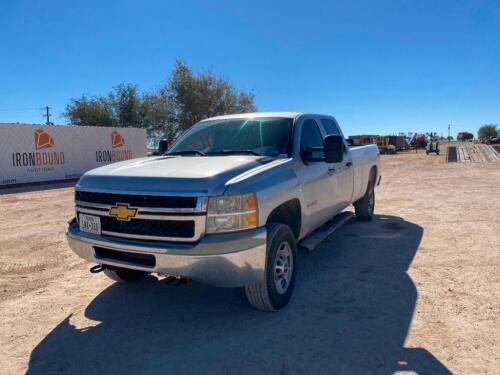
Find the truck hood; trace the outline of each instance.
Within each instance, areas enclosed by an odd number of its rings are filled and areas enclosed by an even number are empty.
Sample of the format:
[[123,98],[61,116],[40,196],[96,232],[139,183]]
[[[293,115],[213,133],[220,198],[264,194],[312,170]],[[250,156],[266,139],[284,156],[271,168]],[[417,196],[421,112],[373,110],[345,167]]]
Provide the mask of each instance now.
[[115,163],[92,170],[84,174],[78,183],[76,188],[93,190],[114,192],[162,194],[166,193],[178,195],[219,195],[223,193],[229,180],[245,172],[269,162],[271,158],[249,155],[237,156],[209,156],[205,157],[193,156],[165,156],[141,158]]

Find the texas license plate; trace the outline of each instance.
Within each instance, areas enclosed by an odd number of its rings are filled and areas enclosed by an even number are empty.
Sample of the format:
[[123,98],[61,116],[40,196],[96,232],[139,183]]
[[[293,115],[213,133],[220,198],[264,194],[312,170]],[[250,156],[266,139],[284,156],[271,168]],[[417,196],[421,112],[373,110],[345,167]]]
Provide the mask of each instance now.
[[95,234],[100,235],[101,233],[101,227],[100,218],[101,217],[84,214],[79,214],[79,227],[81,231]]

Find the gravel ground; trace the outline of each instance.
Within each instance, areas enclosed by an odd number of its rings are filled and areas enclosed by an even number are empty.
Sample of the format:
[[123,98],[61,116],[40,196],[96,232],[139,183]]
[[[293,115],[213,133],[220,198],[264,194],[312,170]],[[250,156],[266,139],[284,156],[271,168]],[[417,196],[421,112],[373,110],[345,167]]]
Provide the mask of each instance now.
[[444,151],[441,156],[417,154],[383,156],[383,180],[377,192],[376,218],[372,222],[348,224],[310,254],[300,254],[298,283],[290,306],[278,313],[261,313],[251,309],[239,289],[217,289],[194,283],[170,289],[153,276],[133,285],[114,284],[102,274],[92,276],[88,271],[89,265],[75,256],[68,248],[64,235],[66,223],[73,215],[72,188],[6,194],[0,196],[0,327],[0,365],[2,374],[97,373],[125,374],[130,373],[278,373],[379,374],[402,373],[435,374],[500,374],[500,218],[500,163],[444,163]]

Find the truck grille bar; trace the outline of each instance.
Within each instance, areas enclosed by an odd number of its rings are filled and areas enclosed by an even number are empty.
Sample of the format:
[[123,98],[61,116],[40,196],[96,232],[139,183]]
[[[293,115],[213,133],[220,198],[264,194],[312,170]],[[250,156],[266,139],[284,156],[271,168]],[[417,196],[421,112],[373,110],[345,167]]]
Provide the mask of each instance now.
[[106,193],[82,191],[77,190],[75,193],[75,200],[78,201],[110,205],[114,205],[118,203],[125,203],[132,206],[141,207],[170,208],[177,209],[181,208],[192,209],[196,208],[197,202],[197,197],[167,196],[141,195],[116,194],[114,193]]
[[195,222],[192,220],[177,221],[179,220],[155,220],[133,219],[126,221],[121,221],[109,216],[101,216],[101,228],[103,232],[112,232],[125,234],[142,235],[161,237],[171,237],[192,238],[194,235],[194,226]]

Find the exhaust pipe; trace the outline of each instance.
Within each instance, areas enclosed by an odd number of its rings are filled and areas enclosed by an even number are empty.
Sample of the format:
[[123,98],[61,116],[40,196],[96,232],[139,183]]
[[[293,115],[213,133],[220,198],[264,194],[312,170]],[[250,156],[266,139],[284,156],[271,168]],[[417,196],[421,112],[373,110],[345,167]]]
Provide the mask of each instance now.
[[107,266],[102,264],[98,264],[90,268],[89,271],[90,273],[95,274],[99,273],[103,271],[108,268],[110,268]]
[[[192,282],[192,278],[188,277],[168,275],[159,275],[162,276],[166,276],[166,278],[162,281],[166,286],[171,287],[177,287],[183,284],[188,284]],[[111,268],[113,267],[103,264],[99,264],[92,266],[89,270],[90,273],[95,274],[99,273],[105,270],[106,269]]]

